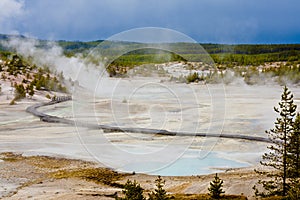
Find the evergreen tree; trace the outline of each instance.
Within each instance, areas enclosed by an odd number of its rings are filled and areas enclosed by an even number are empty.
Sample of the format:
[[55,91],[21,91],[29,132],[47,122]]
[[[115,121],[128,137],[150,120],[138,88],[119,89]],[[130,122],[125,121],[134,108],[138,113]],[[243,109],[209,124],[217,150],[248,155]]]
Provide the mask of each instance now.
[[289,162],[288,160],[289,166],[289,173],[291,182],[290,187],[290,189],[288,193],[288,199],[293,200],[300,199],[300,113],[297,113],[293,126],[293,130],[290,138],[290,142],[288,150],[289,154]]
[[271,172],[263,172],[256,170],[257,173],[266,175],[268,177],[272,179],[265,181],[260,180],[259,182],[268,193],[260,192],[254,187],[256,195],[261,196],[270,196],[277,195],[286,196],[288,189],[288,184],[287,180],[289,176],[288,171],[288,153],[289,139],[293,130],[293,119],[295,115],[296,110],[296,106],[293,101],[293,95],[285,85],[278,108],[274,107],[275,112],[279,114],[280,117],[277,118],[275,122],[275,127],[266,132],[268,136],[272,143],[268,148],[270,151],[262,156],[261,165],[273,168],[274,170]]
[[222,193],[226,193],[222,190],[223,184],[223,180],[222,180],[219,178],[217,172],[216,174],[213,181],[211,182],[210,183],[210,187],[208,189],[212,198],[214,199],[218,199],[220,198]]
[[150,194],[149,195],[149,200],[168,200],[171,199],[167,196],[166,192],[167,191],[163,188],[165,184],[165,180],[162,179],[161,176],[157,176],[159,177],[155,180],[157,189],[155,189],[155,191]]
[[145,200],[144,196],[143,195],[143,191],[144,189],[134,180],[133,182],[129,180],[128,179],[125,185],[124,184],[124,188],[123,192],[125,196],[122,198],[116,197],[117,200]]
[[293,124],[293,131],[291,132],[290,141],[289,148],[288,146],[289,159],[288,164],[289,162],[289,173],[291,178],[300,178],[300,113],[297,113],[295,120]]
[[14,86],[15,88],[15,99],[18,100],[26,97],[26,91],[22,83],[21,83],[19,86],[16,82]]
[[41,90],[42,85],[41,81],[35,79],[34,81],[35,87],[36,85],[36,90]]
[[29,89],[29,90],[28,94],[32,97],[34,94],[34,90],[33,85],[30,84]]

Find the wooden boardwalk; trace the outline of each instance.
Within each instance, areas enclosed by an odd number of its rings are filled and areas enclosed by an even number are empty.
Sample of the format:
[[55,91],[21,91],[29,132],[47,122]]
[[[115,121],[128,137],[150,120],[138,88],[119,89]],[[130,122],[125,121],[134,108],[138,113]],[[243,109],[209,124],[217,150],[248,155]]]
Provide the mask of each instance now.
[[67,101],[72,100],[72,97],[68,96],[64,96],[62,97],[57,97],[53,99],[49,102],[36,104],[31,106],[26,109],[26,111],[40,118],[41,121],[52,123],[60,123],[85,127],[92,129],[101,129],[105,132],[128,132],[132,133],[153,134],[171,136],[180,136],[185,137],[189,136],[204,137],[213,137],[233,139],[238,139],[252,141],[271,143],[271,141],[267,138],[263,137],[243,135],[229,134],[224,134],[202,133],[176,132],[172,131],[156,129],[139,128],[129,127],[121,127],[105,125],[100,125],[92,124],[81,122],[79,122],[72,120],[46,114],[38,111],[37,109],[44,106],[47,106]]

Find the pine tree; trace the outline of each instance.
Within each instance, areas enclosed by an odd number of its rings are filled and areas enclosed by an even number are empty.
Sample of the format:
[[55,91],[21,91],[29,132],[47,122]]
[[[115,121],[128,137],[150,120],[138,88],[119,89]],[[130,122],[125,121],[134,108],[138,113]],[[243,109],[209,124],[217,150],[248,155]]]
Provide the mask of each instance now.
[[26,89],[28,94],[32,97],[34,94],[34,88],[32,82],[29,86],[28,85]]
[[300,113],[297,113],[295,120],[293,124],[293,131],[291,132],[290,141],[289,148],[288,146],[289,159],[288,164],[289,162],[289,173],[291,178],[300,178]]
[[34,91],[33,87],[31,87],[28,94],[32,97],[34,95]]
[[290,187],[290,189],[288,193],[288,199],[294,200],[299,199],[300,199],[300,113],[297,113],[293,126],[293,130],[290,138],[290,142],[288,150],[289,154],[289,162],[288,160],[289,166],[289,173],[291,182]]
[[18,100],[19,100],[26,97],[26,91],[22,83],[19,85],[17,83],[14,85],[15,89],[15,99]]
[[262,156],[262,161],[260,162],[262,166],[270,167],[274,169],[272,172],[263,172],[256,170],[257,173],[265,175],[271,179],[267,181],[259,181],[267,192],[260,192],[254,187],[256,195],[261,196],[272,196],[277,195],[286,196],[288,189],[288,183],[287,181],[289,176],[288,171],[288,148],[290,140],[291,133],[293,129],[293,119],[295,115],[296,110],[296,106],[293,101],[293,95],[285,85],[278,108],[274,107],[275,112],[279,114],[280,117],[277,118],[275,122],[275,127],[266,132],[268,136],[272,143],[268,148],[270,151]]
[[210,183],[210,187],[208,189],[212,198],[214,199],[218,199],[220,198],[222,193],[226,193],[222,190],[223,184],[223,180],[222,180],[219,178],[217,172],[216,174],[213,181],[211,182]]
[[167,191],[163,188],[165,184],[165,180],[162,179],[161,176],[157,176],[159,177],[155,180],[157,189],[155,189],[155,191],[150,194],[149,195],[149,200],[168,200],[171,199],[167,196],[166,192]]
[[125,185],[124,184],[124,188],[123,192],[125,196],[122,198],[116,197],[117,200],[145,200],[145,197],[143,195],[143,191],[144,189],[134,180],[133,182],[129,180],[128,179]]

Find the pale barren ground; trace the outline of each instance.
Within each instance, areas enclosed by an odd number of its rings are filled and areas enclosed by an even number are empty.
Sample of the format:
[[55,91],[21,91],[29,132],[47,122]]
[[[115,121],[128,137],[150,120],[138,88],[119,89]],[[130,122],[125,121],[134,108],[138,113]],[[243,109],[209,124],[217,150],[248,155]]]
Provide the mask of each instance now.
[[[85,130],[68,125],[47,123],[41,121],[24,110],[29,106],[42,101],[48,101],[44,96],[49,92],[40,92],[34,95],[32,99],[27,98],[10,107],[9,103],[14,96],[9,83],[1,81],[2,92],[0,96],[0,151],[21,153],[26,156],[39,155],[47,155],[58,157],[83,160],[70,160],[63,168],[81,167],[85,165],[104,167],[111,157],[113,162],[118,160],[118,165],[112,167],[119,170],[131,171],[136,167],[138,172],[142,170],[140,165],[127,167],[129,158],[121,159],[117,156],[111,155],[101,163],[90,145],[98,139],[99,130]],[[220,176],[224,181],[224,189],[227,194],[243,194],[249,197],[253,195],[252,187],[259,177],[253,172],[253,168],[257,165],[261,155],[266,149],[267,144],[240,140],[222,139],[215,140],[196,138],[181,158],[197,158],[199,152],[213,151],[217,158],[227,159],[223,166],[215,166],[212,158],[208,164],[199,169],[192,164],[187,162],[182,168],[190,169],[185,172],[195,176],[165,176],[166,184],[166,190],[170,193],[207,193],[207,188],[214,175],[196,175],[202,172],[206,173],[220,172]],[[178,120],[175,109],[176,104],[166,100],[171,98],[162,93],[155,107],[150,109],[152,102],[147,100],[151,97],[151,92],[144,97],[143,89],[137,96],[132,95],[130,100],[125,94],[133,92],[126,90],[126,86],[142,84],[143,88],[143,80],[139,79],[135,82],[125,79],[121,81],[119,91],[115,92],[114,101],[110,100],[111,95],[110,88],[99,94],[99,99],[88,100],[95,103],[96,115],[102,122],[107,124],[116,123],[120,125],[138,125],[142,127],[151,127],[177,130],[181,128],[188,131],[193,125],[193,121],[197,115],[192,111],[193,103],[187,94],[190,89],[182,84],[166,83],[169,88],[176,87],[185,94],[179,98],[186,98],[183,105],[184,123],[178,128]],[[40,168],[24,159],[16,162],[0,161],[0,195],[5,199],[100,199],[110,199],[106,195],[110,195],[116,192],[120,192],[120,189],[76,178],[64,179],[58,179],[50,178],[45,175],[54,169]],[[226,99],[225,119],[212,126],[211,130],[219,130],[218,123],[224,125],[222,130],[224,133],[249,134],[264,136],[264,130],[272,127],[275,116],[272,109],[280,99],[281,87],[277,86],[258,86],[233,85],[225,87]],[[117,133],[106,133],[105,137],[113,144],[130,151],[148,149],[151,153],[152,147],[170,142],[169,136],[144,136],[140,135],[133,137],[129,134]],[[83,109],[82,115],[74,116],[72,112],[72,101],[63,103],[39,109],[51,114],[68,118],[75,118],[87,121],[90,115],[89,109],[79,107],[75,109]],[[199,94],[200,104],[199,109],[203,117],[198,131],[206,130],[209,125],[210,101],[207,93],[200,93],[206,87],[193,84],[189,86]],[[119,182],[125,182],[128,178],[137,180],[148,191],[154,187],[155,176],[137,174],[122,178]],[[162,119],[150,116],[159,116],[162,112],[171,113],[165,124],[161,124]],[[172,145],[184,144],[188,139],[172,138]],[[296,97],[295,101],[299,106],[300,88],[291,88]],[[244,164],[249,167],[230,170],[232,163]],[[156,91],[157,87],[152,85],[152,87],[146,87],[144,91]],[[171,174],[176,175],[179,166],[171,168]],[[116,115],[111,115],[112,105],[117,105],[118,109],[114,111]],[[151,82],[159,83],[159,79],[155,80],[152,77]],[[228,171],[221,170],[215,168],[224,168]],[[83,161],[93,161],[94,163],[87,163]],[[124,97],[129,103],[124,103]],[[162,103],[165,107],[158,107]],[[159,173],[166,173],[166,171],[159,171]]]

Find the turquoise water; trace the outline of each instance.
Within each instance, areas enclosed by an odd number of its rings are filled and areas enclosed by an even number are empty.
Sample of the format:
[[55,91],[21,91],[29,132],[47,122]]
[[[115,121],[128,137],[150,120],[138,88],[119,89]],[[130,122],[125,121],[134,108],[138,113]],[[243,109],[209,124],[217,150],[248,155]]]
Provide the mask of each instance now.
[[[199,175],[215,173],[221,171],[220,168],[232,168],[247,167],[251,164],[236,161],[219,157],[216,153],[209,153],[205,158],[191,157],[184,157],[180,158],[171,164],[167,165],[167,164],[163,167],[162,163],[149,162],[145,163],[140,163],[136,162],[125,166],[121,169],[122,171],[133,172],[133,171],[143,173],[154,175],[171,176],[180,176]],[[156,166],[158,170],[152,171],[148,171],[151,169],[155,169]]]

